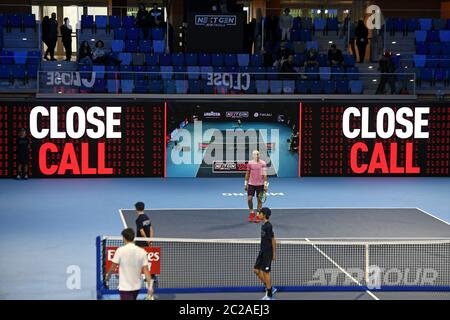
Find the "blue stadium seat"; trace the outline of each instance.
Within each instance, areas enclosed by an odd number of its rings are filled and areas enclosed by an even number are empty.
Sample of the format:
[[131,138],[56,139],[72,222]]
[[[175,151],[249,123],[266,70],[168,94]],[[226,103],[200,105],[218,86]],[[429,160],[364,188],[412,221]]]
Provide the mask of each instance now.
[[427,31],[423,30],[419,30],[415,31],[415,41],[418,42],[426,42],[427,38]]
[[323,81],[322,82],[323,93],[325,94],[334,94],[336,91],[336,85],[335,81],[331,80],[325,80]]
[[144,66],[145,64],[145,54],[143,53],[133,53],[132,56],[132,64],[135,66]]
[[148,78],[152,80],[156,80],[160,79],[160,67],[155,65],[151,65],[153,66],[147,66],[147,70],[148,74],[147,73]]
[[259,94],[267,94],[269,90],[269,81],[267,80],[256,80],[256,92]]
[[217,67],[223,66],[224,62],[224,58],[223,54],[218,54],[218,53],[216,54],[212,54],[211,57],[211,62],[212,66]]
[[435,68],[439,67],[440,63],[440,60],[441,56],[439,55],[428,55],[426,58],[426,66],[428,67]]
[[188,54],[184,54],[185,65],[192,66],[197,66],[198,64],[198,55],[195,53],[186,53]]
[[23,20],[23,16],[20,14],[10,14],[9,17],[9,23],[10,27],[15,28],[21,28],[22,26]]
[[435,69],[434,70],[434,82],[445,82],[447,79],[447,70],[443,68],[437,68]]
[[437,55],[441,54],[442,47],[441,43],[437,42],[435,43],[429,43],[428,46],[428,53],[432,55]]
[[121,21],[119,16],[109,16],[108,27],[109,25],[110,30],[113,30],[121,27]]
[[27,72],[27,78],[37,78],[38,68],[38,64],[29,64],[26,66]]
[[356,59],[355,58],[353,55],[343,55],[344,59],[344,66],[348,67],[352,67],[355,66]]
[[359,68],[357,67],[346,67],[346,75],[348,80],[358,80],[359,78]]
[[278,69],[277,67],[266,67],[266,76],[268,80],[277,80],[279,78],[279,74]]
[[163,40],[164,38],[165,33],[163,28],[153,28],[152,27],[151,32],[152,39],[157,40]]
[[212,66],[200,66],[200,75],[201,79],[206,80],[208,76],[208,73],[212,73],[214,71]]
[[250,57],[249,54],[238,54],[237,57],[237,65],[240,67],[245,67],[249,66],[250,61]]
[[426,55],[420,55],[416,54],[415,56],[414,54],[414,63],[415,67],[419,68],[424,67],[425,67],[426,61]]
[[220,66],[214,66],[213,69],[214,72],[217,73],[223,73],[227,72],[226,67]]
[[310,31],[305,29],[304,29],[300,31],[300,41],[307,42],[312,40],[312,36]]
[[202,83],[202,90],[204,94],[213,94],[215,90],[214,86],[210,85],[207,84],[209,83],[205,80],[201,81]]
[[127,52],[137,52],[137,44],[138,44],[137,40],[125,40],[125,47],[124,51]]
[[129,94],[133,93],[134,85],[134,81],[132,80],[128,80],[129,79],[125,80],[121,80],[121,90],[123,94]]
[[135,81],[135,83],[134,92],[138,94],[145,94],[149,93],[149,81],[144,79],[142,79]]
[[314,24],[314,32],[319,31],[325,31],[326,27],[326,19],[324,18],[320,18],[316,17],[318,18],[314,18],[313,22]]
[[291,94],[295,93],[295,80],[284,80],[282,81],[283,93],[286,94]]
[[149,40],[140,40],[139,45],[139,51],[143,53],[150,53],[152,50],[152,42]]
[[331,68],[332,74],[332,78],[335,80],[345,80],[346,78],[346,73],[344,67],[334,66],[332,67]]
[[349,92],[349,82],[346,80],[338,80],[336,83],[336,92],[339,94],[348,94]]
[[161,53],[165,52],[165,44],[164,40],[153,40],[153,47],[154,53]]
[[131,53],[120,52],[118,56],[121,61],[121,64],[124,65],[130,65],[132,61],[132,57]]
[[359,80],[351,80],[350,82],[349,80],[350,93],[353,94],[363,94],[363,81]]
[[303,80],[296,80],[296,90],[295,88],[296,93],[303,94],[307,94],[309,90],[309,81]]
[[427,36],[426,41],[431,43],[432,42],[440,42],[439,31],[435,30],[430,30],[428,31],[427,32]]
[[164,80],[163,83],[163,92],[166,94],[174,94],[176,93],[176,89],[175,82],[174,80]]
[[92,66],[86,65],[80,65],[79,64],[78,69],[80,72],[80,76],[83,78],[90,78],[91,76]]
[[290,33],[290,37],[291,41],[301,41],[301,31],[299,29],[295,28],[294,28],[292,29],[291,29]]
[[211,55],[206,53],[201,53],[203,54],[199,54],[198,58],[198,62],[199,66],[210,66],[211,64]]
[[123,52],[124,50],[125,45],[123,40],[112,40],[111,47],[112,52]]
[[135,74],[133,75],[135,76],[134,79],[137,80],[143,80],[147,78],[147,74],[146,73],[147,69],[146,66],[139,65],[135,65],[134,67],[133,65],[133,70]]
[[187,67],[181,66],[174,66],[173,68],[174,74],[174,78],[177,80],[185,80],[187,79],[186,68]]
[[408,18],[406,22],[406,29],[408,32],[412,32],[417,30],[418,26],[418,22],[417,19],[413,18]]
[[416,54],[425,55],[428,53],[428,47],[426,43],[422,42],[418,43],[416,43]]
[[108,24],[108,16],[104,15],[96,15],[95,18],[95,27],[98,29],[106,29]]
[[140,35],[140,29],[138,28],[127,28],[126,31],[126,36],[128,40],[138,40]]
[[188,84],[189,84],[187,80],[175,80],[175,86],[177,95],[178,94],[187,94],[188,92],[188,88],[189,88]]
[[19,50],[14,50],[13,55],[14,53],[14,63],[17,64],[26,64],[27,56],[27,51]]
[[450,42],[450,30],[440,30],[439,33],[440,42]]
[[162,66],[168,66],[172,65],[172,56],[169,54],[163,53],[159,55],[159,64]]
[[189,80],[188,84],[189,88],[188,87],[190,95],[191,94],[201,94],[201,87],[202,89],[201,81],[197,80]]
[[122,28],[118,28],[114,29],[114,39],[119,40],[125,40],[126,36],[126,29]]
[[198,80],[200,76],[200,67],[198,66],[187,66],[188,79],[191,80]]
[[385,24],[386,30],[387,32],[391,33],[395,31],[395,22],[396,18],[390,17],[391,18],[386,18]]
[[442,42],[441,45],[441,50],[442,54],[446,55],[450,55],[450,42]]
[[305,68],[305,72],[308,80],[318,80],[319,78],[319,67],[315,67],[309,66]]
[[36,64],[36,65],[40,63],[41,57],[41,52],[37,50],[31,50],[27,52],[27,64]]
[[331,78],[331,68],[329,67],[320,67],[319,69],[320,75],[320,79],[323,80],[330,80]]
[[92,67],[92,71],[95,72],[95,78],[98,79],[104,79],[105,77],[105,66],[103,65],[93,65]]
[[134,75],[132,71],[133,71],[133,67],[129,65],[121,65],[120,68],[120,78],[123,80],[130,79],[134,79]]
[[318,57],[317,62],[318,60],[319,66],[320,67],[324,67],[328,66],[328,55],[326,54],[319,54]]
[[150,80],[149,89],[149,93],[153,94],[157,94],[161,93],[162,89],[162,84],[161,80]]
[[337,18],[327,18],[327,25],[326,27],[327,31],[334,31],[338,32],[339,28],[339,23]]
[[301,26],[301,22],[300,17],[296,17],[294,18],[293,19],[293,29],[299,29]]
[[6,65],[0,65],[0,79],[6,79],[10,80],[11,76],[11,73],[10,66]]
[[237,66],[237,58],[236,54],[225,54],[224,63],[225,61],[225,66],[232,67]]
[[0,53],[0,64],[3,65],[12,65],[13,63],[13,52],[8,50],[1,50]]
[[175,54],[172,54],[172,64],[175,66],[184,66],[185,64],[185,57],[183,53],[179,53]]
[[423,81],[427,81],[431,83],[433,80],[433,69],[429,68],[420,68],[419,71],[419,83],[421,83]]
[[120,87],[120,81],[118,80],[113,80],[109,79],[111,80],[107,80],[107,92],[110,93],[119,93]]
[[405,20],[401,18],[399,18],[395,20],[395,31],[398,32],[403,32],[405,29]]
[[440,63],[441,67],[446,68],[450,68],[450,55],[442,55],[441,58]]
[[145,57],[146,64],[149,66],[154,66],[158,65],[158,55],[156,54],[146,54]]
[[319,46],[317,41],[307,41],[306,44],[306,49],[309,50],[312,48],[316,48],[314,49],[319,50]]
[[282,80],[271,80],[269,81],[270,93],[273,94],[280,94],[282,93],[283,83],[282,85]]
[[432,19],[428,18],[420,18],[419,20],[418,18],[420,30],[431,30],[432,28]]
[[114,65],[107,65],[109,66],[105,66],[105,78],[108,79],[116,79],[120,76],[119,75],[117,72],[119,71],[119,67]]
[[309,87],[311,94],[321,94],[323,90],[323,85],[322,81],[318,80],[314,80],[309,82],[310,88]]
[[93,88],[93,92],[98,93],[105,93],[107,92],[107,88],[106,86],[107,84],[105,79],[98,79],[98,77],[95,81]]
[[172,79],[173,75],[173,67],[171,66],[161,66],[160,68],[161,74],[161,78],[164,80]]
[[36,28],[36,19],[34,14],[27,14],[23,16],[23,24],[24,28]]
[[263,59],[262,55],[258,54],[252,54],[250,57],[250,65],[255,67],[259,67],[263,65]]
[[303,67],[305,58],[304,55],[305,54],[294,54],[294,65],[296,66]]
[[125,16],[123,17],[122,18],[122,26],[125,28],[134,28],[136,25],[135,21],[135,17],[133,16]]
[[94,27],[94,16],[90,15],[82,15],[81,18],[81,29],[83,32],[83,29],[93,29]]

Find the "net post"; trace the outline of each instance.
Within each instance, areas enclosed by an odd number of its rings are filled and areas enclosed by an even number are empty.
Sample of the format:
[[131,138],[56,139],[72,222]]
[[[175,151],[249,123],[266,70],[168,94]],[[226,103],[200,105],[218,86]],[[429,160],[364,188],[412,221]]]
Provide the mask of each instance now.
[[369,281],[369,262],[370,264],[369,257],[369,244],[367,243],[363,246],[365,246],[365,278],[366,286],[368,285]]
[[101,241],[101,237],[97,235],[96,240],[96,286],[97,300],[103,299],[102,298],[102,269],[101,271],[102,265],[102,254]]

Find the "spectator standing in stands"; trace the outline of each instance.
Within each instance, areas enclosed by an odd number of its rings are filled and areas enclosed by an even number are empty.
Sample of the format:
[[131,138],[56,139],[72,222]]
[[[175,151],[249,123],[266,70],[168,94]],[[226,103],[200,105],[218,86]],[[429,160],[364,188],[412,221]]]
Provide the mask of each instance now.
[[92,65],[92,54],[90,46],[88,42],[87,41],[83,41],[80,46],[78,53],[79,54],[78,61],[79,64],[88,65],[88,66]]
[[368,42],[368,29],[365,25],[363,21],[364,20],[359,20],[356,29],[355,28],[356,45],[358,49],[359,58],[359,62],[362,63],[364,62],[365,55]]
[[66,16],[66,18],[64,18],[64,24],[61,26],[60,31],[62,37],[62,41],[66,53],[66,57],[65,61],[69,61],[71,60],[72,52],[72,28],[69,20]]
[[343,62],[344,58],[341,50],[337,49],[336,44],[332,44],[328,52],[328,58],[330,66],[341,66]]
[[291,14],[290,16],[290,10],[291,9],[287,8],[284,10],[284,14],[280,16],[279,21],[279,26],[281,30],[282,34],[281,37],[281,41],[288,40],[289,42],[290,38],[290,30],[292,29],[293,25],[293,18]]
[[395,71],[395,65],[392,59],[392,52],[385,52],[382,57],[379,61],[379,67],[378,69],[381,73],[380,82],[377,89],[376,94],[384,94],[385,85],[388,83],[391,90],[391,94],[395,94],[395,74],[393,74]]
[[352,54],[354,56],[356,56],[355,43],[355,23],[351,21],[350,16],[351,15],[347,14],[342,25],[342,28],[340,38],[344,38],[345,39],[345,43],[350,45]]
[[158,7],[157,3],[153,3],[153,7],[150,11],[149,16],[150,14],[150,23],[152,26],[156,24],[156,20],[162,20],[162,12]]
[[56,19],[56,13],[52,13],[50,20],[49,18],[48,37],[48,51],[50,55],[50,60],[53,61],[57,61],[54,57],[55,49],[57,43],[58,31],[58,23]]
[[250,54],[252,53],[253,44],[255,41],[255,36],[256,20],[254,17],[249,23],[245,25],[244,31],[245,37],[244,39],[245,43],[245,51]]
[[139,9],[137,13],[137,25],[141,30],[145,39],[148,39],[150,23],[148,11],[145,9],[145,5],[140,3],[139,8]]
[[316,48],[310,48],[307,53],[305,58],[305,62],[304,66],[307,67],[317,67],[319,66],[318,59],[318,53]]
[[45,16],[42,20],[42,41],[46,46],[47,47],[44,55],[44,59],[48,61],[49,60],[48,56],[49,52],[49,37],[48,39],[49,31],[49,20],[50,20],[48,16]]

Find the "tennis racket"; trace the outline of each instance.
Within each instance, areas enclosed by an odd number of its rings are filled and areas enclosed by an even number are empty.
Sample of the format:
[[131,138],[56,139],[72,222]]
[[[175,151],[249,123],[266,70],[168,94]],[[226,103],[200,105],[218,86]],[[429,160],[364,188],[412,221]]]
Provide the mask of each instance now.
[[265,202],[267,198],[267,193],[266,191],[262,191],[264,192],[260,192],[258,195],[258,199],[262,202],[260,203],[265,203]]

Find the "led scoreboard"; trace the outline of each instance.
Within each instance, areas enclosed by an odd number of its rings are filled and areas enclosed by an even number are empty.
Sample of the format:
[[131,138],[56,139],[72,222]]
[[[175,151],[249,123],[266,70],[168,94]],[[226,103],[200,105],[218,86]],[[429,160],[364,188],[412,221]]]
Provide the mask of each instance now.
[[30,142],[29,164],[31,176],[38,177],[149,176],[164,176],[164,138],[165,108],[164,103],[140,104],[117,101],[108,103],[60,101],[48,102],[37,101],[32,103],[24,103],[6,104],[0,107],[0,177],[16,176],[16,140],[19,128],[25,128]]
[[300,176],[450,176],[450,107],[445,105],[410,105],[406,104],[384,105],[359,103],[340,105],[304,103],[299,106],[301,110],[300,155]]

